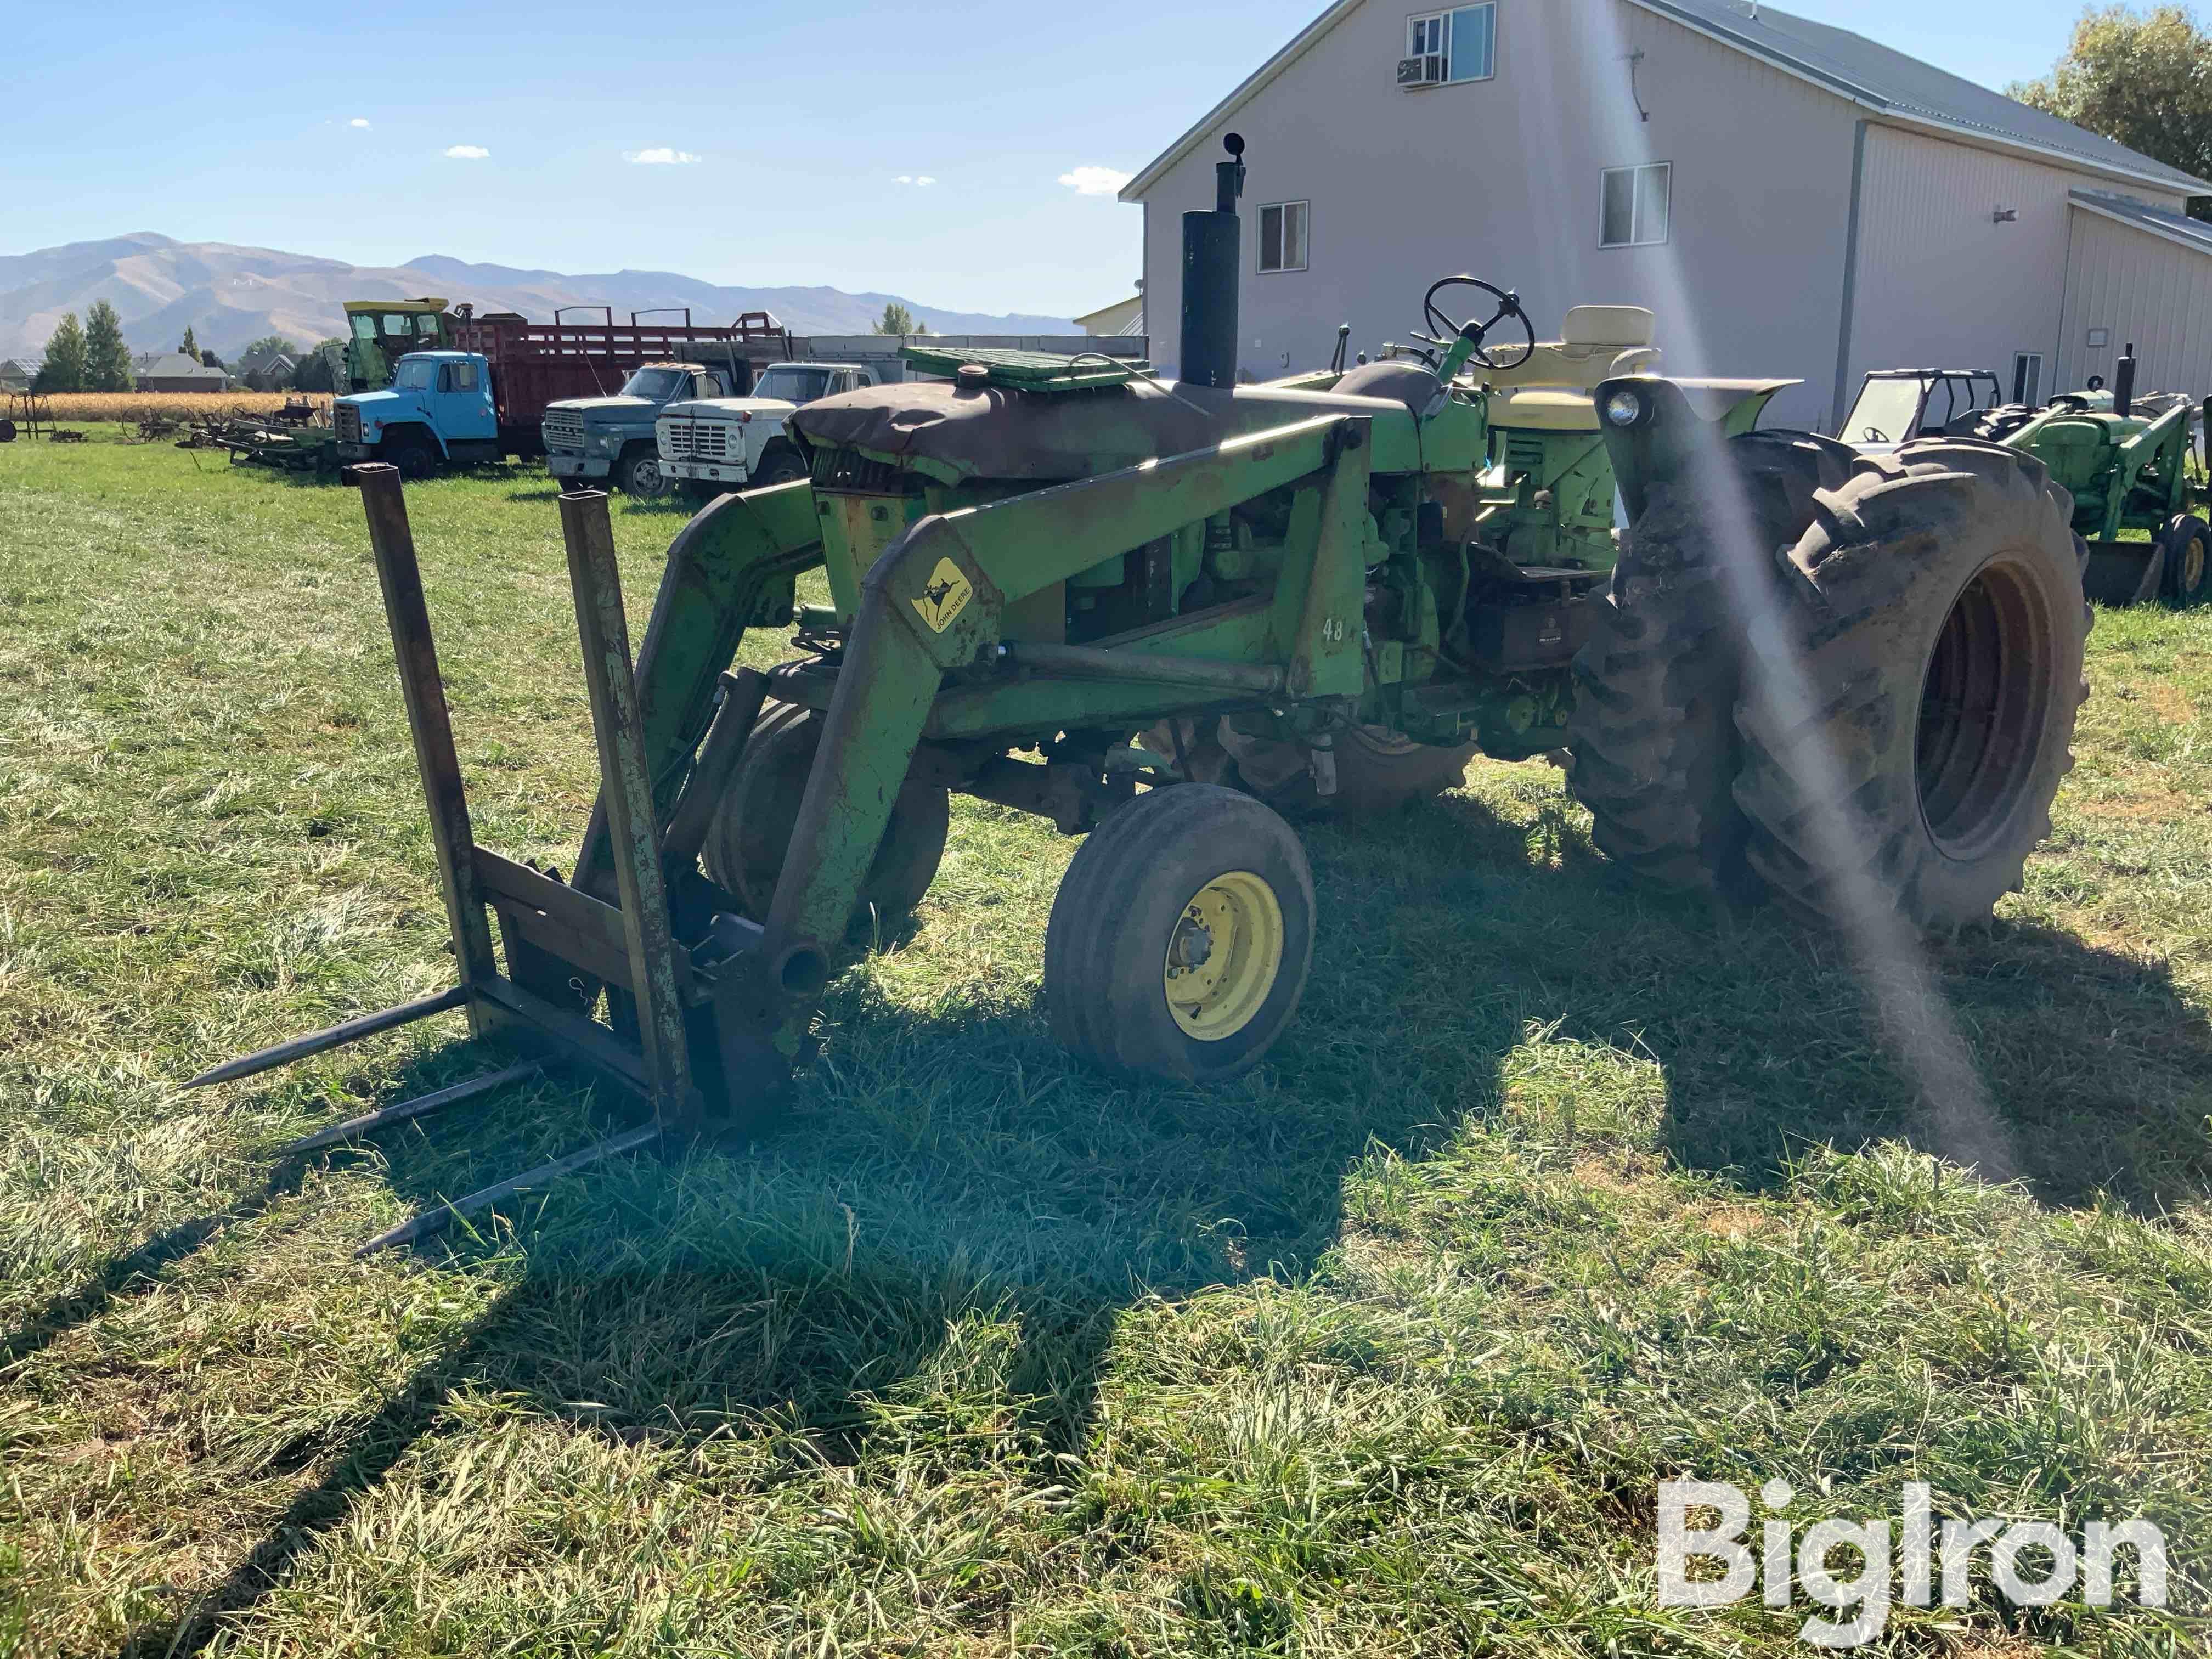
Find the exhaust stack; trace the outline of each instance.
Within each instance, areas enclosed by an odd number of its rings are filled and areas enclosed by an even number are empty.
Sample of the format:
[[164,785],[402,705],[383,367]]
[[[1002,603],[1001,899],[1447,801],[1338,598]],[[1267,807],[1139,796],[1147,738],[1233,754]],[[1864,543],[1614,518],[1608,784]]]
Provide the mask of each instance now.
[[2138,367],[2135,344],[2130,342],[2117,366],[2113,406],[2115,416],[2124,418],[2131,415]]
[[1181,325],[1180,378],[1182,383],[1217,388],[1233,387],[1237,378],[1239,282],[1241,271],[1241,222],[1236,208],[1244,186],[1243,139],[1232,131],[1223,141],[1231,160],[1217,163],[1217,205],[1212,211],[1189,211],[1183,216],[1182,303]]

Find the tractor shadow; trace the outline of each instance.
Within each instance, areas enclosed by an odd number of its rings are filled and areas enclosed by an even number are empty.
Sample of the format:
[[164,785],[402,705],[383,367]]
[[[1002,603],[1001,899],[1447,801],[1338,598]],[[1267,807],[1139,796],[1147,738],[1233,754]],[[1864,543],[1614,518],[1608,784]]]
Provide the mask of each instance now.
[[[1325,930],[1299,1021],[1266,1066],[1218,1090],[1133,1084],[1087,1072],[1054,1047],[1041,994],[980,975],[915,1008],[863,972],[842,978],[825,1004],[828,1056],[802,1084],[790,1115],[740,1152],[623,1160],[507,1207],[507,1220],[420,1250],[422,1270],[496,1271],[509,1284],[466,1337],[428,1362],[368,1420],[314,1457],[319,1473],[213,1590],[132,1638],[131,1654],[193,1654],[302,1571],[325,1533],[359,1510],[443,1419],[457,1391],[507,1397],[586,1432],[683,1446],[727,1433],[791,1435],[833,1463],[911,1432],[915,1413],[981,1398],[1052,1451],[1082,1446],[1109,1374],[1116,1327],[1148,1300],[1262,1277],[1304,1278],[1340,1233],[1346,1171],[1379,1147],[1418,1160],[1503,1107],[1506,1063],[1529,1042],[1580,1042],[1654,1065],[1664,1081],[1663,1142],[1680,1162],[1755,1191],[1779,1182],[1808,1145],[1903,1139],[1947,1153],[1917,1083],[1888,1057],[1864,985],[1829,944],[1765,918],[1739,921],[1644,897],[1586,842],[1548,775],[1529,769],[1533,822],[1510,822],[1456,794],[1365,830],[1309,829]],[[2148,1214],[2212,1187],[2206,1123],[2212,1030],[2162,973],[2058,933],[2002,925],[1990,938],[1936,951],[1930,964],[2037,1196],[2069,1205],[2102,1191]],[[417,1207],[590,1141],[614,1123],[586,1090],[556,1083],[518,1089],[325,1158],[336,1171],[364,1163]],[[428,1056],[389,1092],[394,1100],[498,1063],[465,1044]],[[930,911],[883,942],[928,938]]]

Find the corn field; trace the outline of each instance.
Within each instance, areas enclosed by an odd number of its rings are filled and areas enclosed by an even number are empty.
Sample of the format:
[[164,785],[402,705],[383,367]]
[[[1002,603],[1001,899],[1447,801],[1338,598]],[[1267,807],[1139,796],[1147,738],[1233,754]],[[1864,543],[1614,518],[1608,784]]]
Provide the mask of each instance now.
[[331,401],[330,394],[237,392],[220,393],[132,392],[56,393],[40,398],[41,416],[48,412],[58,422],[135,422],[163,416],[190,422],[212,417],[274,412],[288,401],[302,396],[319,411],[326,412]]

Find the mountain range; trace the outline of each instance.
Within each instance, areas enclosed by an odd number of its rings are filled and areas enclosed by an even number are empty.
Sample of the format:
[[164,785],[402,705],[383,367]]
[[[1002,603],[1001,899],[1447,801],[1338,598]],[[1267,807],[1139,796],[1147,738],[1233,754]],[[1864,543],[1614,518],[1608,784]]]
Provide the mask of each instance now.
[[180,241],[153,232],[0,256],[0,356],[37,361],[61,316],[106,298],[120,315],[126,340],[135,350],[173,349],[189,325],[200,346],[228,357],[257,337],[278,333],[303,346],[343,332],[343,301],[434,295],[485,311],[512,310],[544,321],[562,306],[611,306],[619,321],[634,310],[690,307],[698,325],[726,324],[744,310],[768,310],[798,334],[866,333],[890,302],[902,303],[924,326],[943,333],[1021,334],[1079,332],[1067,319],[1023,314],[994,315],[936,307],[884,292],[852,294],[831,287],[725,287],[675,273],[632,270],[575,275],[425,256],[393,267],[371,267],[267,248]]

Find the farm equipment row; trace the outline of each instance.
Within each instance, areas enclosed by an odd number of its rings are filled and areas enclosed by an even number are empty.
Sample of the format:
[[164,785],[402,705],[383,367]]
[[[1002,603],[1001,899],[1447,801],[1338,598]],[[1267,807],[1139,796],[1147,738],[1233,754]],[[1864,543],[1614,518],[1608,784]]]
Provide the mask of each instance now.
[[[1213,210],[1186,215],[1181,381],[1102,359],[963,350],[917,363],[946,379],[868,387],[807,404],[790,418],[811,465],[805,478],[719,499],[678,534],[633,661],[604,494],[571,490],[559,502],[602,776],[598,804],[570,875],[534,868],[476,843],[397,471],[357,468],[426,797],[459,979],[451,990],[215,1067],[194,1084],[242,1078],[447,1009],[465,1008],[473,1031],[586,1067],[641,1103],[643,1121],[596,1147],[421,1216],[363,1248],[416,1239],[467,1210],[603,1156],[757,1127],[816,1046],[815,1013],[859,920],[914,904],[936,872],[952,792],[1037,814],[1082,842],[1053,904],[1042,988],[1054,1036],[1082,1060],[1125,1073],[1207,1085],[1251,1068],[1292,1024],[1322,921],[1304,850],[1284,814],[1332,805],[1347,816],[1450,787],[1475,749],[1509,760],[1569,751],[1569,781],[1615,859],[1660,885],[1772,904],[1817,926],[1950,930],[1985,920],[2045,835],[2075,726],[2089,616],[2069,495],[2028,449],[1943,437],[1875,453],[1754,423],[1781,382],[1668,380],[1655,373],[1649,312],[1583,306],[1546,343],[1511,289],[1455,276],[1427,289],[1420,356],[1257,386],[1237,383],[1242,141],[1231,141]],[[501,1085],[507,1069],[309,1138],[327,1145]],[[799,654],[768,672],[732,666],[747,630],[795,625]],[[829,603],[797,604],[797,577],[819,570]],[[1634,521],[1625,539],[1612,530],[1616,489]]]

